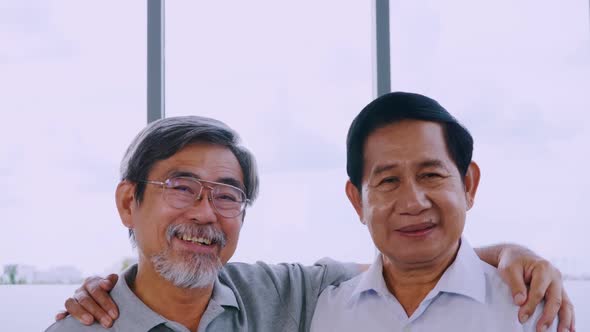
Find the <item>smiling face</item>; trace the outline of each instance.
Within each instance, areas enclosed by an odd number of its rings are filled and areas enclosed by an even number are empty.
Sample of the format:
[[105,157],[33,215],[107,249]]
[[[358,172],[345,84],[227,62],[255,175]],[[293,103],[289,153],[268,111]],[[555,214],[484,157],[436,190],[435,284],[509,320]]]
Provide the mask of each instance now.
[[364,168],[361,193],[348,181],[347,186],[347,193],[362,222],[367,225],[376,246],[388,261],[399,266],[418,266],[427,265],[455,253],[464,227],[466,212],[472,205],[479,178],[479,169],[475,163],[471,163],[464,182],[447,150],[442,126],[438,123],[415,120],[404,120],[376,130],[368,136],[364,146]]
[[[175,208],[164,199],[164,189],[160,185],[148,184],[141,203],[135,202],[134,191],[135,184],[125,181],[117,188],[117,203],[123,223],[134,231],[141,264],[150,264],[167,279],[182,287],[201,287],[208,286],[190,279],[199,274],[210,275],[206,283],[210,282],[211,277],[216,277],[217,270],[231,258],[236,248],[242,223],[242,214],[232,218],[227,218],[218,214],[209,199],[209,188],[203,188],[202,199],[183,209]],[[243,174],[237,159],[229,149],[223,146],[206,143],[196,143],[187,146],[169,158],[155,163],[146,180],[162,182],[176,175],[188,176],[203,180],[229,184],[243,188]]]

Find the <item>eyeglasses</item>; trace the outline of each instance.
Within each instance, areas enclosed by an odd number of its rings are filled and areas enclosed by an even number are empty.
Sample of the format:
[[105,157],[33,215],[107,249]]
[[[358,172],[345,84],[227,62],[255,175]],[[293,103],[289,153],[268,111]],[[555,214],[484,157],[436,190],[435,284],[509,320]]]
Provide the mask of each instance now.
[[183,209],[193,205],[196,200],[201,200],[202,196],[203,188],[209,188],[209,193],[208,198],[219,215],[228,218],[238,217],[245,209],[246,205],[249,201],[246,197],[246,194],[239,188],[227,184],[210,181],[200,180],[189,177],[175,177],[165,180],[164,182],[147,180],[139,181],[144,183],[158,185],[163,188],[163,197],[165,201],[173,207],[179,209]]

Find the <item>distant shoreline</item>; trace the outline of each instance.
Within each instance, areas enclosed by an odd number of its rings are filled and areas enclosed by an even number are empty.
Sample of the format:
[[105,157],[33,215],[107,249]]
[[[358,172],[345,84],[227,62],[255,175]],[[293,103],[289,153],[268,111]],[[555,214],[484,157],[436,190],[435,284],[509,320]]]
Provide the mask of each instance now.
[[[0,287],[3,286],[27,286],[31,285],[52,286],[75,286],[79,285],[84,281],[82,280],[81,282],[75,283],[24,283],[10,284],[4,283],[0,283]],[[583,281],[590,282],[590,276],[586,275],[578,276],[574,276],[567,275],[563,276],[563,281]]]
[[581,276],[571,276],[565,275],[564,277],[563,275],[563,280],[571,280],[586,281],[590,281],[590,276],[585,275]]

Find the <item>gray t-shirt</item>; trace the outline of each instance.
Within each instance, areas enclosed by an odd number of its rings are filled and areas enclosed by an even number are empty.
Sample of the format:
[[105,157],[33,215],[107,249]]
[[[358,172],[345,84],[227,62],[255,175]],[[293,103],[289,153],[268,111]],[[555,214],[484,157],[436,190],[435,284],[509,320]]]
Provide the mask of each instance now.
[[[358,265],[341,263],[328,259],[322,259],[313,266],[304,266],[300,264],[287,264],[271,265],[261,262],[255,264],[235,263],[225,264],[214,286],[212,297],[201,319],[198,331],[262,331],[308,331],[319,295],[329,285],[336,285],[361,273]],[[107,330],[97,323],[90,326],[83,325],[73,318],[69,317],[50,326],[45,332],[96,331],[148,331],[152,332],[167,331],[175,331],[190,332],[184,326],[161,316],[142,303],[130,289],[128,285],[133,283],[137,272],[135,264],[125,271],[111,292],[113,299],[119,307],[120,315],[111,328]]]

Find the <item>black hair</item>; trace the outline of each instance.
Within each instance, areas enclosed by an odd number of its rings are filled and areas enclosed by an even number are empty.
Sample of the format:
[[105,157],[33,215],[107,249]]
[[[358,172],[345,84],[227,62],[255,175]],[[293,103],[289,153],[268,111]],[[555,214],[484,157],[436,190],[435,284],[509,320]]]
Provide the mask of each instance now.
[[403,92],[393,92],[381,96],[370,103],[355,117],[349,129],[347,137],[347,173],[352,184],[360,191],[364,168],[364,148],[367,138],[376,130],[385,126],[407,119],[429,121],[438,123],[442,125],[447,148],[452,159],[464,179],[472,157],[473,147],[473,138],[467,129],[443,107],[435,100],[419,94]]

